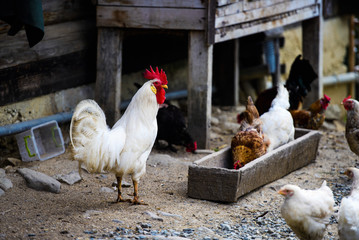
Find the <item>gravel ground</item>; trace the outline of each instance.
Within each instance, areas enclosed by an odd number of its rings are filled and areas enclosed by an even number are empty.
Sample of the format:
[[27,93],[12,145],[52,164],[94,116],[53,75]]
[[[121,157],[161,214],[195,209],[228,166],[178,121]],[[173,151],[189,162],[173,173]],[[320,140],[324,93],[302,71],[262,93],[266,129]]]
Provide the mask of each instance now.
[[[160,150],[153,151],[147,165],[147,172],[139,184],[140,198],[148,204],[139,206],[127,203],[113,204],[117,194],[112,187],[115,177],[111,174],[92,174],[84,173],[82,181],[73,185],[62,184],[60,193],[39,192],[27,187],[25,181],[17,171],[18,168],[26,167],[49,175],[66,174],[77,169],[77,163],[70,161],[71,157],[68,147],[66,153],[43,162],[22,163],[19,165],[6,167],[7,177],[13,182],[13,187],[0,197],[0,239],[197,239],[297,239],[280,214],[280,209],[283,199],[277,192],[280,187],[288,183],[296,184],[304,188],[311,189],[319,187],[323,180],[327,180],[329,186],[334,192],[336,204],[339,205],[341,198],[349,193],[351,182],[342,174],[347,167],[354,166],[359,167],[358,158],[349,150],[344,135],[344,128],[338,123],[335,130],[332,124],[322,130],[323,135],[320,142],[316,161],[252,192],[242,197],[235,203],[222,203],[187,198],[187,183],[188,165],[206,155],[186,153],[182,148],[176,153]],[[234,131],[236,111],[227,108],[221,109],[217,108],[212,111],[215,118],[211,135],[211,148],[217,148],[229,143]],[[324,239],[338,239],[336,218],[333,217]],[[130,187],[124,189],[126,195],[134,190]],[[64,128],[64,135],[68,131]]]

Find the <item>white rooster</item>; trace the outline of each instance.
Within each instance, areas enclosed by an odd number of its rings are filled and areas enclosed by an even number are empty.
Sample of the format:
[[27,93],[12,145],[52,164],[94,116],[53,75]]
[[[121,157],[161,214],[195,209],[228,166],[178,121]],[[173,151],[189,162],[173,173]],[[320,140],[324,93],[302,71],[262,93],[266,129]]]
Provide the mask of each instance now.
[[338,230],[339,236],[341,240],[359,240],[359,169],[353,167],[348,169],[345,173],[349,178],[353,179],[352,187],[351,188],[351,192],[349,196],[342,199],[340,208],[339,209]]
[[295,130],[294,126],[293,119],[288,109],[290,105],[289,100],[289,95],[287,89],[282,85],[284,84],[279,84],[278,88],[278,92],[276,96],[273,100],[269,111],[265,113],[260,116],[260,120],[263,122],[262,127],[264,135],[266,135],[269,141],[269,145],[266,152],[268,152],[290,141],[294,140],[294,136]]
[[281,213],[286,222],[297,236],[300,240],[319,240],[323,238],[327,226],[334,211],[334,201],[333,194],[330,188],[326,185],[326,181],[323,181],[322,185],[319,189],[313,190],[306,190],[294,185],[286,185],[280,189],[278,193],[285,196],[285,200],[281,208]]
[[[117,179],[118,195],[117,202],[130,201],[136,204],[141,204],[138,198],[138,183],[141,176],[146,172],[146,162],[149,155],[154,144],[158,130],[156,117],[159,107],[165,100],[165,92],[164,88],[167,88],[167,78],[164,71],[159,72],[158,67],[154,72],[151,66],[150,71],[148,69],[144,74],[145,79],[151,79],[141,87],[133,97],[123,116],[116,123],[111,129],[107,126],[106,121],[105,114],[95,101],[91,100],[84,100],[79,103],[75,109],[71,122],[70,129],[70,137],[73,148],[73,155],[75,160],[79,161],[79,171],[82,163],[86,166],[89,172],[94,173],[94,172],[109,171],[115,173]],[[133,201],[123,198],[121,194],[121,185],[122,179],[125,174],[131,175],[134,188],[134,196]]]

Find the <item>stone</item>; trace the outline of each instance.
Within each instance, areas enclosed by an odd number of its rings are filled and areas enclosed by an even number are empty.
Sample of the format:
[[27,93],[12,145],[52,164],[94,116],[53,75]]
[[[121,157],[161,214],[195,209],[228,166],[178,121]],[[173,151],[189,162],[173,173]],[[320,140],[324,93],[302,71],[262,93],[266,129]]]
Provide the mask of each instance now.
[[157,220],[162,222],[163,220],[164,219],[160,217],[154,213],[149,211],[148,211],[144,212],[144,213],[150,216],[153,220]]
[[6,191],[11,188],[13,187],[13,185],[10,179],[9,179],[5,177],[0,177],[0,188],[5,191]]
[[0,179],[2,177],[6,177],[6,173],[4,169],[0,168]]
[[181,215],[173,214],[161,211],[158,211],[158,213],[162,215],[167,217],[171,217],[175,218],[182,219],[182,216]]
[[41,191],[46,191],[55,193],[59,193],[61,188],[61,183],[55,179],[43,173],[39,172],[27,168],[23,168],[18,170],[18,171],[25,179],[27,183],[28,187]]
[[5,190],[4,192],[0,187],[0,196],[4,195],[5,194]]
[[111,193],[115,191],[114,190],[110,188],[106,187],[101,187],[100,189],[100,193],[101,192]]
[[63,182],[69,185],[72,185],[78,182],[82,179],[78,172],[79,171],[71,171],[71,172],[65,175],[57,175],[55,178],[61,182]]

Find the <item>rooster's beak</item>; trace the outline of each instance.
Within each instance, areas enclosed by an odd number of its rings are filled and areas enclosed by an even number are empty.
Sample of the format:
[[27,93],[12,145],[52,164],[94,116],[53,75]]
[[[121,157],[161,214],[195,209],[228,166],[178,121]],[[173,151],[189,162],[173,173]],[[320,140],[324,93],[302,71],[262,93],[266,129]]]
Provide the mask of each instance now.
[[168,89],[168,86],[166,85],[161,85],[163,89],[164,88]]

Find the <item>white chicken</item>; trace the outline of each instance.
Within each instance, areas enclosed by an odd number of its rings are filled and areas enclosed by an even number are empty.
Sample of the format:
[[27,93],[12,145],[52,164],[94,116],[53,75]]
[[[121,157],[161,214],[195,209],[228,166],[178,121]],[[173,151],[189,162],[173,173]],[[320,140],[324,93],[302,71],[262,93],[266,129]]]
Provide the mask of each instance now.
[[339,209],[338,230],[339,236],[341,240],[359,240],[359,169],[353,167],[348,169],[345,173],[349,178],[353,179],[352,187],[351,188],[351,192],[349,196],[342,199],[341,205]]
[[305,190],[295,185],[286,185],[280,189],[278,193],[285,196],[285,200],[281,208],[281,213],[286,222],[297,236],[300,240],[318,240],[323,238],[327,226],[334,211],[334,201],[333,194],[330,188],[326,185],[326,181],[324,181],[319,189],[313,190]]
[[266,152],[268,152],[290,141],[294,140],[294,136],[295,130],[294,126],[293,119],[288,109],[290,105],[289,100],[289,95],[287,89],[281,83],[278,87],[278,92],[276,96],[273,100],[269,111],[265,113],[260,116],[260,120],[263,122],[262,127],[264,135],[266,135],[269,140],[269,145]]
[[[70,137],[72,145],[74,160],[79,161],[79,171],[82,163],[86,166],[89,172],[94,173],[94,172],[109,171],[115,173],[117,179],[118,195],[117,202],[130,201],[137,205],[142,203],[138,198],[138,183],[141,176],[146,172],[146,162],[156,139],[157,131],[157,124],[156,117],[159,107],[165,100],[165,93],[164,88],[167,88],[167,78],[164,71],[159,72],[157,67],[155,72],[151,66],[151,71],[146,70],[144,77],[151,80],[143,84],[143,85],[133,97],[124,114],[111,129],[107,126],[106,121],[105,114],[95,101],[91,100],[83,100],[77,105],[72,118],[70,128]],[[125,174],[131,175],[134,188],[134,196],[133,201],[122,197],[121,181]]]

